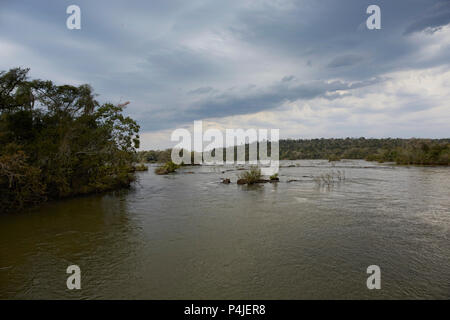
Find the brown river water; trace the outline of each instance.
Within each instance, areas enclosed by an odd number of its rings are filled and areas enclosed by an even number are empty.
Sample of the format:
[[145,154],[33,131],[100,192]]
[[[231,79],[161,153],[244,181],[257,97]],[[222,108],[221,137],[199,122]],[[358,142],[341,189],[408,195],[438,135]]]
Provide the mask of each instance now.
[[[205,166],[181,168],[175,175],[156,176],[152,166],[148,172],[138,173],[138,181],[131,189],[53,202],[18,213],[0,215],[0,299],[304,299],[450,299],[450,167],[409,167],[348,160],[333,164],[319,160],[281,161],[280,182],[250,186],[236,185],[236,175],[242,171],[227,167]],[[313,177],[334,170],[345,171],[346,180],[329,186],[318,186]],[[66,268],[73,263],[81,268],[81,290],[68,290],[66,286]],[[367,290],[368,265],[378,265],[381,270],[381,290]],[[221,184],[221,177],[231,178],[232,184]]]

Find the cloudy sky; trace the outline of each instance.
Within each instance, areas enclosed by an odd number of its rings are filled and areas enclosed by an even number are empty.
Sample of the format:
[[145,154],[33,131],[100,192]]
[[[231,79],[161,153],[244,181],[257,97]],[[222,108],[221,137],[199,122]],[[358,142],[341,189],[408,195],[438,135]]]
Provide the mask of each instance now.
[[[281,138],[350,137],[450,137],[450,0],[339,0],[261,0],[228,0],[94,1],[0,0],[0,71],[19,66],[31,68],[30,77],[54,80],[58,84],[91,84],[99,95],[99,101],[117,102],[131,101],[126,111],[141,124],[142,149],[171,147],[170,134],[176,128],[191,128],[194,120],[203,120],[208,127],[223,128],[279,128]],[[66,26],[66,7],[76,3],[81,9],[81,30],[68,30]],[[381,8],[381,30],[367,30],[367,6],[375,4]]]

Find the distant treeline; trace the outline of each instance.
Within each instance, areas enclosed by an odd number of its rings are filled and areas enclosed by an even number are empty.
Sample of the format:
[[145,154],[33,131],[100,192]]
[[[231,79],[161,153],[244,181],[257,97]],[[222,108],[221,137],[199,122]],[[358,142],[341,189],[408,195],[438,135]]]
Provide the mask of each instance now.
[[[344,139],[290,139],[280,140],[279,144],[280,154],[280,160],[317,159],[327,159],[331,161],[336,161],[342,159],[364,159],[369,161],[388,162],[394,162],[398,164],[433,165],[450,165],[450,139],[377,139],[355,138],[346,138]],[[161,150],[142,151],[137,154],[140,161],[153,162],[168,162],[171,158],[171,149]],[[248,145],[246,145],[247,154],[248,156]],[[224,156],[227,154],[225,149]]]
[[133,178],[133,163],[139,143],[139,127],[133,119],[123,116],[122,112],[125,105],[99,104],[90,86],[86,85],[75,86],[67,85],[57,86],[50,81],[28,80],[27,76],[28,70],[18,68],[0,72],[0,213],[17,209],[47,200],[88,193],[99,192],[129,185]]
[[280,159],[327,159],[331,160],[348,159],[364,159],[369,161],[388,162],[394,162],[398,164],[439,165],[450,165],[450,139],[376,139],[354,138],[348,138],[344,139],[336,139],[284,140],[280,142]]

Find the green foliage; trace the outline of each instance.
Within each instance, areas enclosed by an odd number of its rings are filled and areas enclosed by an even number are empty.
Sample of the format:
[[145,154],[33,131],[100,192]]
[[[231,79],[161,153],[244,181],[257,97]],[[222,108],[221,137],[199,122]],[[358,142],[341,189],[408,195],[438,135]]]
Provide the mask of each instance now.
[[145,164],[141,163],[136,165],[135,164],[134,169],[136,171],[148,171],[148,167]]
[[137,153],[137,161],[141,162],[154,163],[163,163],[167,162],[171,160],[171,149],[167,149],[165,150],[159,150],[141,151]]
[[421,139],[415,139],[410,141],[403,147],[384,149],[380,150],[375,154],[367,158],[373,161],[386,162],[396,162],[397,164],[410,165],[450,165],[450,142],[442,141],[437,141]]
[[[0,72],[0,165],[2,166],[0,192],[9,196],[2,196],[1,211],[19,208],[31,203],[37,203],[44,200],[108,190],[129,185],[134,178],[130,173],[136,149],[139,145],[139,127],[135,121],[122,114],[126,104],[116,105],[108,103],[101,105],[96,101],[92,88],[88,85],[74,86],[66,85],[58,86],[49,81],[35,80],[29,81],[27,77],[28,69],[17,68],[6,72]],[[8,190],[6,181],[11,173],[21,176],[25,175],[27,181],[34,181],[28,193],[20,188],[22,179],[17,180],[16,189]],[[8,160],[18,156],[20,167],[11,167]],[[27,196],[34,192],[37,196]]]
[[[165,163],[169,161],[171,161],[172,157],[171,158],[172,149],[167,149],[165,150],[159,150],[141,151],[137,153],[137,158],[136,156],[137,161],[141,162],[158,163]],[[191,159],[190,163],[186,164],[182,163],[182,166],[189,165],[193,165],[194,163],[194,152],[191,152],[187,150],[180,149],[179,151],[179,155],[182,156],[184,152],[190,153],[190,157]]]
[[328,158],[329,162],[334,162],[339,161],[341,160],[339,156],[335,155],[330,155]]
[[395,162],[399,164],[442,165],[450,165],[450,139],[438,139],[434,140],[428,139],[376,139],[354,138],[347,138],[345,139],[326,139],[294,140],[290,139],[284,140],[280,140],[280,159],[287,159],[291,160],[302,159],[328,159],[331,161],[336,161],[340,159],[365,159],[370,161],[389,162]]
[[[328,159],[331,161],[338,161],[341,159],[365,159],[370,161],[389,162],[395,162],[399,164],[450,165],[450,139],[392,139],[390,138],[384,139],[346,138],[344,139],[319,139],[301,140],[287,139],[279,141],[280,159],[285,160],[312,159]],[[171,149],[161,151],[143,151],[138,154],[145,159],[139,161],[160,162],[165,162],[170,160]],[[246,155],[245,159],[248,160],[249,150],[249,145],[245,144]],[[223,150],[224,160],[226,159],[226,153],[232,149],[230,148]],[[237,153],[237,147],[234,147],[234,158],[236,161]],[[270,154],[271,148],[270,143],[267,149]]]
[[0,208],[4,211],[8,211],[12,209],[21,208],[27,205],[38,203],[45,200],[45,186],[41,181],[40,177],[41,171],[37,168],[27,164],[27,157],[23,151],[18,150],[14,152],[0,156],[0,187],[1,191],[0,196]]
[[261,171],[258,167],[254,166],[252,166],[249,171],[245,171],[238,175],[239,179],[241,179],[245,180],[247,184],[253,184],[259,182],[261,179]]
[[277,180],[278,178],[278,173],[276,173],[270,176],[270,180]]
[[180,166],[171,161],[169,161],[155,169],[155,173],[161,175],[172,173],[176,171]]

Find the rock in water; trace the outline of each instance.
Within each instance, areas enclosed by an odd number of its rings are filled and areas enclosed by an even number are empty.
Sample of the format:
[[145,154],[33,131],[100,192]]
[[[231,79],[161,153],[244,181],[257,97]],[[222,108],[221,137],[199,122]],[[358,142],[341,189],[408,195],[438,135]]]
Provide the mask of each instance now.
[[237,182],[238,185],[242,185],[247,183],[247,180],[245,179],[238,179]]

